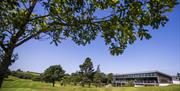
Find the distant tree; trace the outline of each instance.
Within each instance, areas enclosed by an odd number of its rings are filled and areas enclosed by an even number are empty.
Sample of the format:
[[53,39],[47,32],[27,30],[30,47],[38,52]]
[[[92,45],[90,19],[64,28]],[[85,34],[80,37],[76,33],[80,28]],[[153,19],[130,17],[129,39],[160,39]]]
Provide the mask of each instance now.
[[125,86],[130,86],[130,87],[134,86],[134,81],[133,80],[129,80],[126,84],[125,82]]
[[101,72],[102,81],[103,85],[107,84],[108,79],[107,81],[107,75],[105,73]]
[[64,76],[70,76],[70,74],[66,73],[65,72]]
[[102,77],[100,69],[100,65],[98,65],[94,75],[93,83],[94,82],[96,87],[100,87],[102,82]]
[[32,77],[32,81],[42,81],[41,75],[37,75]]
[[24,72],[20,69],[17,69],[17,72]]
[[93,75],[94,71],[93,67],[93,63],[92,63],[90,58],[89,57],[85,59],[84,63],[79,66],[80,68],[80,75],[82,80],[81,83],[83,87],[85,83],[88,83],[89,87],[91,86],[91,82],[93,81]]
[[79,83],[81,82],[81,77],[80,72],[77,71],[77,72],[71,74],[71,81],[75,86]]
[[66,86],[66,85],[70,84],[71,80],[71,77],[66,75],[67,76],[63,76],[61,80],[61,84],[62,86]]
[[[32,39],[52,39],[51,43],[57,45],[63,40],[69,38],[73,40],[76,44],[80,45],[84,45],[89,44],[93,39],[94,41],[99,34],[105,40],[105,44],[109,46],[110,53],[113,55],[118,55],[123,53],[128,44],[133,44],[138,38],[143,39],[150,39],[151,37],[148,30],[150,26],[154,29],[158,29],[160,26],[164,26],[168,20],[168,17],[164,15],[168,12],[172,11],[173,7],[177,4],[177,0],[1,0],[0,3],[0,87],[1,87],[5,73],[6,73],[8,68],[17,58],[17,54],[13,54],[15,49],[28,41]],[[108,13],[100,17],[98,17],[96,13],[98,11],[105,11]]]
[[42,78],[45,82],[49,82],[53,84],[53,88],[55,84],[55,81],[57,81],[61,80],[64,75],[65,71],[63,69],[60,65],[55,65],[51,66],[45,70],[42,76]]
[[107,73],[107,84],[111,84],[113,79],[113,73],[109,73],[108,75]]
[[26,72],[19,69],[15,71],[12,71],[11,75],[22,79],[32,79],[36,76],[38,75],[35,75],[30,72]]

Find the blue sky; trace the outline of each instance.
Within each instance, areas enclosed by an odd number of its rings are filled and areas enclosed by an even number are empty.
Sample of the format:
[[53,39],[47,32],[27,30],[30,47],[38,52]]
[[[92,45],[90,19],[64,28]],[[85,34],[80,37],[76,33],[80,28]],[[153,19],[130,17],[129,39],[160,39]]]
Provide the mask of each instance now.
[[[90,57],[92,59],[95,68],[100,64],[101,71],[108,73],[122,73],[137,72],[157,70],[173,75],[180,71],[180,13],[179,8],[180,10],[180,4],[174,8],[173,12],[167,14],[170,19],[166,26],[161,28],[157,30],[150,30],[152,37],[150,40],[136,41],[133,45],[129,45],[123,54],[118,56],[111,56],[108,50],[108,46],[105,45],[104,41],[101,37],[97,37],[97,39],[90,44],[86,46],[79,46],[70,40],[66,40],[62,42],[59,46],[51,45],[49,40],[37,41],[39,40],[31,40],[22,45],[15,50],[15,53],[18,53],[19,59],[10,67],[12,70],[21,69],[25,71],[43,72],[47,68],[51,65],[59,64],[65,69],[67,73],[75,72],[75,71],[79,70],[79,64],[83,63],[86,57]],[[99,13],[99,15],[101,14],[103,13]]]

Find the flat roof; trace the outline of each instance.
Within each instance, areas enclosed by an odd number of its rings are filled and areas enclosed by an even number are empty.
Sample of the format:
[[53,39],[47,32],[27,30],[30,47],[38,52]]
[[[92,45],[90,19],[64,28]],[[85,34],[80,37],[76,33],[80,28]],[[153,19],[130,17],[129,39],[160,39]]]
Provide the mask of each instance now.
[[159,71],[146,71],[144,72],[138,72],[128,73],[120,74],[116,74],[113,76],[117,76],[120,75],[118,76],[124,75],[137,74],[150,73],[158,73],[169,77],[173,77],[169,75]]

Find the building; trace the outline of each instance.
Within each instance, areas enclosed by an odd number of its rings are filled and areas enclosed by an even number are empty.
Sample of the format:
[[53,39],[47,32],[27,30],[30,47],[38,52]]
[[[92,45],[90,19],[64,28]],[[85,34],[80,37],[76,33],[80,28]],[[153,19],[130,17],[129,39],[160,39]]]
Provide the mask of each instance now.
[[113,86],[164,86],[168,85],[172,83],[172,77],[164,73],[157,71],[153,71],[151,72],[144,72],[138,73],[122,74],[118,74],[113,76],[113,80],[112,82]]
[[175,84],[180,84],[180,76],[172,76],[172,83]]

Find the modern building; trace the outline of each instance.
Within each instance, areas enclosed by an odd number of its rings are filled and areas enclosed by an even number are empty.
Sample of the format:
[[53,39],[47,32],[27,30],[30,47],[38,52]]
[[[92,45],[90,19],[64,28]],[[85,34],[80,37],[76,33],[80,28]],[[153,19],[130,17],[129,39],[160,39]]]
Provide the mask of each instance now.
[[180,76],[172,76],[172,83],[175,84],[180,84]]
[[113,76],[113,80],[112,82],[113,86],[131,86],[129,85],[134,86],[164,86],[168,85],[172,83],[172,78],[171,76],[161,72],[157,71],[153,71],[151,72],[145,72],[137,73],[121,74],[117,74]]

